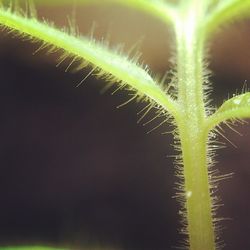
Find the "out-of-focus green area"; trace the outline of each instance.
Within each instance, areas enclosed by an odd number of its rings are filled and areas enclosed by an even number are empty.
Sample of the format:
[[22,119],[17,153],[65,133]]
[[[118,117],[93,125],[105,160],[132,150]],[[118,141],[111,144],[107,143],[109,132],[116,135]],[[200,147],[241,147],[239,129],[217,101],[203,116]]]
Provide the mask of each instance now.
[[[4,247],[0,247],[0,250],[69,250],[69,248],[61,248],[45,246],[6,246]],[[107,247],[102,247],[92,246],[94,247],[83,248],[81,249],[96,250],[118,250],[117,248]]]
[[4,247],[0,247],[0,250],[64,250],[66,249],[52,247],[40,246],[6,246]]
[[[59,248],[55,247],[41,246],[7,246],[3,247],[0,247],[0,250],[69,250],[69,248]],[[116,247],[116,249],[111,247],[105,248],[107,247],[89,247],[84,249],[93,250],[118,250]]]
[[[101,0],[73,0],[75,1],[69,0],[52,0],[54,1],[46,0],[33,0],[32,2],[38,5],[58,6],[66,5],[79,4],[87,4],[100,3],[104,2],[104,0],[100,1]],[[5,4],[11,3],[12,0],[3,0],[1,1]],[[115,0],[111,1],[110,0],[106,0],[106,2],[113,2],[117,1],[118,3],[122,1],[119,0]],[[25,5],[26,0],[19,0],[18,3],[24,3]]]

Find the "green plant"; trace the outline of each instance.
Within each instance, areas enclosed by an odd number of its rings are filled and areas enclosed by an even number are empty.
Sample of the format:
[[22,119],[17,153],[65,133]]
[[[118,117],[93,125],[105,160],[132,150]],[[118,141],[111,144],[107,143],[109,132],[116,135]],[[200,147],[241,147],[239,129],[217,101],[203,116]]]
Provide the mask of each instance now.
[[[182,205],[183,223],[183,233],[187,234],[186,248],[193,250],[212,250],[221,248],[216,239],[216,223],[215,212],[217,204],[213,192],[216,188],[216,182],[226,177],[216,175],[217,172],[211,169],[213,162],[213,155],[216,148],[213,137],[220,132],[219,127],[222,122],[231,127],[231,123],[241,119],[250,117],[250,93],[244,93],[237,95],[226,101],[216,110],[211,106],[208,94],[211,88],[208,79],[207,61],[206,51],[208,42],[212,35],[222,26],[234,19],[246,17],[250,12],[250,0],[182,0],[172,3],[162,0],[109,0],[101,1],[79,0],[75,2],[79,4],[94,3],[98,4],[115,3],[130,7],[154,16],[159,19],[174,30],[175,38],[175,63],[174,67],[175,73],[169,83],[165,83],[165,79],[160,80],[151,76],[150,70],[144,65],[139,62],[137,56],[132,57],[124,55],[118,48],[110,49],[105,43],[97,42],[93,38],[81,37],[76,32],[76,27],[71,26],[69,30],[60,30],[45,22],[38,21],[35,10],[30,2],[28,13],[22,14],[19,8],[14,5],[7,7],[3,2],[0,12],[0,23],[3,28],[16,35],[41,43],[37,51],[47,48],[50,53],[62,49],[61,62],[68,58],[79,62],[78,71],[89,65],[93,68],[90,73],[105,80],[110,84],[117,85],[117,89],[126,89],[132,97],[125,104],[133,100],[146,103],[142,119],[151,109],[155,109],[157,117],[165,117],[162,123],[169,121],[177,128],[173,132],[176,143],[176,148],[182,157],[178,157],[178,177],[180,178],[179,189],[177,196]],[[66,1],[53,1],[49,4],[61,4]],[[37,4],[50,2],[36,0]]]

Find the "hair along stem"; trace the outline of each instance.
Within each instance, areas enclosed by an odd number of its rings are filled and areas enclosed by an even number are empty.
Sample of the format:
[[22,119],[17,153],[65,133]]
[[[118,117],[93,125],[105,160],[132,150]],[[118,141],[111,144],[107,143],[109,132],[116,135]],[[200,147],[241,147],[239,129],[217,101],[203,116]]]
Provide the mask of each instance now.
[[186,226],[184,231],[188,236],[188,248],[191,250],[216,250],[215,238],[212,214],[212,199],[210,195],[210,188],[208,170],[208,135],[204,129],[204,125],[206,117],[205,96],[203,92],[204,86],[204,45],[202,21],[204,11],[206,7],[203,1],[198,2],[194,0],[183,10],[183,14],[177,22],[175,28],[176,32],[177,54],[178,99],[182,113],[182,117],[181,121],[177,121],[179,135],[181,146],[183,170],[182,169],[183,181],[182,199],[184,202],[183,206]]

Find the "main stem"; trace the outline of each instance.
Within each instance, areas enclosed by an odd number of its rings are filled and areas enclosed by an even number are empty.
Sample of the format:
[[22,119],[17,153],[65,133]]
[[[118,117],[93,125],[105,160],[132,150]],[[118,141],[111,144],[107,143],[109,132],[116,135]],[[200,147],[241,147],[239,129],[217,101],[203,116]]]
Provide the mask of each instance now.
[[187,225],[186,231],[188,235],[189,250],[216,250],[215,244],[214,227],[212,219],[212,204],[210,194],[210,190],[208,169],[207,135],[204,129],[204,124],[206,117],[203,88],[204,76],[204,67],[203,63],[204,59],[204,43],[202,27],[203,20],[205,13],[205,1],[197,0],[191,0],[186,9],[183,9],[183,14],[176,24],[177,50],[177,64],[178,86],[178,100],[183,120],[177,121],[180,138],[184,169],[183,171],[184,179],[184,193],[186,221]]

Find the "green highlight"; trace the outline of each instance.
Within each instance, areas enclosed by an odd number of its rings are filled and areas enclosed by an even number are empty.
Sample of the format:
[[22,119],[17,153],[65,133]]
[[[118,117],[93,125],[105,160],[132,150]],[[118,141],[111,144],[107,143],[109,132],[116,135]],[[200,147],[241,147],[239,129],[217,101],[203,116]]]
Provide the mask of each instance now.
[[[74,0],[74,3],[78,5],[91,5],[95,4],[102,5],[113,4],[131,8],[145,13],[163,21],[167,23],[173,23],[174,20],[177,14],[173,4],[165,2],[166,1],[160,0],[107,0]],[[72,0],[55,0],[51,1],[45,0],[36,0],[34,1],[36,4],[54,6],[63,5],[72,5]]]

